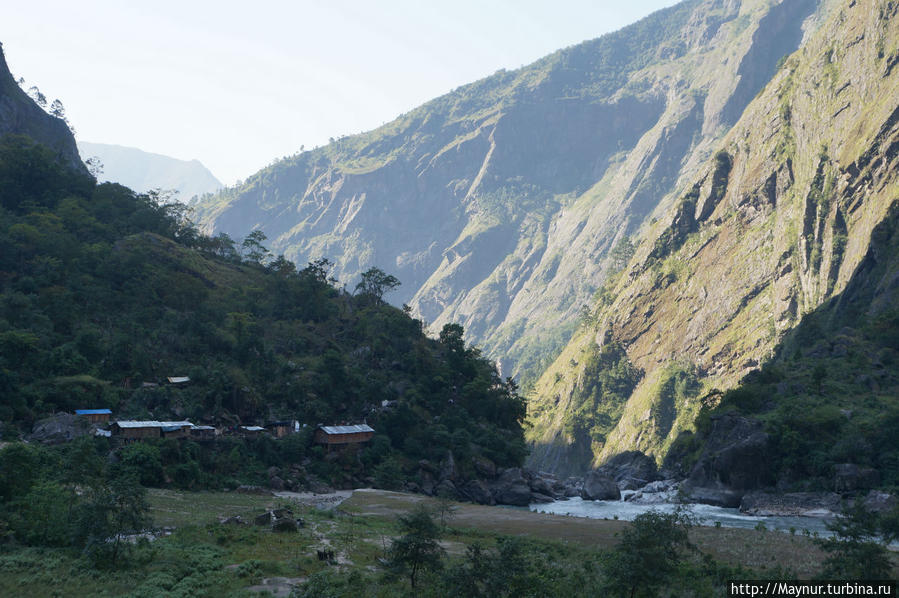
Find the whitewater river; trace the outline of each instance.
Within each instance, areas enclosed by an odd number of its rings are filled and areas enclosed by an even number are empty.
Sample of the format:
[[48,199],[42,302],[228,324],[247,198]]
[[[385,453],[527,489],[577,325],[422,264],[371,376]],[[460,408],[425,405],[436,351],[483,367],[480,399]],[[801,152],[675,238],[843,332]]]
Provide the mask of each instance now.
[[[766,529],[789,532],[792,526],[798,534],[807,530],[811,533],[817,532],[822,536],[830,535],[826,528],[824,519],[809,517],[759,517],[746,515],[734,508],[724,508],[701,504],[689,504],[684,505],[702,525],[713,526],[718,522],[724,527],[755,529],[761,522]],[[531,504],[530,510],[538,512],[598,519],[616,519],[629,521],[641,514],[651,510],[666,512],[672,512],[678,505],[671,503],[644,505],[621,501],[591,501],[575,497],[568,500],[542,504]]]

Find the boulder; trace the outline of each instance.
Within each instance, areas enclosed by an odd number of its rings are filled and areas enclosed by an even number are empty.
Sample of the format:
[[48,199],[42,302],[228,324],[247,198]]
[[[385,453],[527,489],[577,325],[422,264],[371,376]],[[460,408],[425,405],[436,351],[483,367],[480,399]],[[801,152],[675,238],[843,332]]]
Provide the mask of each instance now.
[[472,460],[475,470],[479,476],[489,479],[495,478],[497,473],[496,465],[489,458],[481,456],[475,456]]
[[30,435],[28,435],[27,440],[44,444],[60,444],[91,433],[92,427],[86,418],[67,413],[58,413],[52,416],[45,418],[36,422]]
[[525,481],[523,470],[520,468],[508,468],[499,472],[498,482],[506,484],[510,484],[520,480]]
[[493,497],[496,503],[517,506],[526,506],[530,504],[531,496],[531,490],[527,483],[523,479],[519,479],[510,483],[501,483],[496,486],[493,491]]
[[598,471],[592,471],[585,476],[583,488],[581,492],[581,497],[587,500],[620,500],[621,496],[620,490],[617,483],[611,478]]
[[254,524],[262,526],[269,525],[272,521],[273,517],[271,511],[267,511],[259,515],[254,518]]
[[478,504],[493,505],[495,501],[492,494],[485,483],[480,480],[471,480],[459,489],[460,495],[470,501]]
[[879,513],[885,513],[895,508],[899,505],[899,501],[896,496],[888,493],[876,490],[871,490],[863,500],[863,504],[868,510]]
[[273,510],[272,513],[274,517],[280,519],[280,518],[291,517],[293,516],[293,511],[287,508],[279,508]]
[[283,491],[285,488],[285,483],[280,477],[276,476],[272,476],[269,480],[269,485],[273,490],[278,491]]
[[538,492],[531,492],[530,503],[547,503],[554,502],[554,497]]
[[697,502],[732,508],[739,507],[743,496],[750,490],[766,487],[772,484],[771,473],[769,469],[769,438],[761,421],[731,413],[712,417],[711,428],[705,439],[702,453],[682,487],[688,499]]
[[639,451],[626,451],[613,457],[596,470],[613,479],[618,485],[621,490],[635,490],[659,478],[656,462],[650,457]]
[[771,493],[762,491],[752,491],[745,494],[742,498],[739,511],[754,516],[768,516],[791,517],[803,516],[810,517],[833,517],[841,511],[841,498],[839,494],[828,492]]
[[553,490],[551,485],[545,478],[535,475],[529,479],[529,486],[533,492],[549,496],[553,495]]
[[269,478],[282,475],[281,474],[281,470],[280,468],[276,466],[268,467],[267,474]]
[[675,501],[677,497],[679,484],[676,480],[670,479],[652,482],[629,495],[624,498],[625,501],[637,504],[653,504],[670,503]]
[[454,499],[458,498],[459,494],[455,485],[448,479],[443,479],[434,489],[434,495],[440,497]]
[[879,472],[875,469],[868,467],[861,467],[855,464],[847,463],[845,464],[839,464],[834,466],[834,490],[837,492],[846,492],[863,489],[869,489],[875,487],[879,484]]

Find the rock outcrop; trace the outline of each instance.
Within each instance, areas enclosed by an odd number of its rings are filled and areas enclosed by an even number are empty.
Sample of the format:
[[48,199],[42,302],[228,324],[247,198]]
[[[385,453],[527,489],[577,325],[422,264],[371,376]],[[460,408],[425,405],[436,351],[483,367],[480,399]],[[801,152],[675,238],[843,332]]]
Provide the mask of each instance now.
[[50,115],[32,101],[16,82],[9,70],[0,45],[0,137],[11,134],[24,135],[56,152],[61,162],[85,174],[87,170],[80,158],[74,137],[65,121]]
[[620,500],[621,494],[618,484],[610,477],[598,471],[592,471],[585,476],[581,496],[587,500]]
[[733,414],[727,414],[714,419],[702,453],[682,488],[688,498],[693,501],[727,507],[739,507],[744,494],[750,490],[767,486],[772,482],[768,466],[769,446],[769,437],[762,422]]

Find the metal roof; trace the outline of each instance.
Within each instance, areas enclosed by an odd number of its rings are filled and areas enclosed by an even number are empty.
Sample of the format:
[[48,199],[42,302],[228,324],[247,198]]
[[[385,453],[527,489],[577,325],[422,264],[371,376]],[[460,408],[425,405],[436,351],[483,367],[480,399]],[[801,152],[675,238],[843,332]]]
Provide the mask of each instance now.
[[374,432],[374,429],[366,424],[359,425],[329,426],[319,426],[321,430],[328,434],[348,434],[368,432]]
[[241,426],[241,428],[247,431],[264,431],[265,429],[264,427],[256,426]]
[[215,427],[206,425],[194,425],[193,428],[195,430],[215,430]]
[[76,409],[75,412],[76,415],[88,415],[107,414],[111,414],[111,409]]
[[186,376],[176,376],[174,377],[169,377],[167,378],[168,382],[174,384],[185,383],[190,381],[190,378]]
[[118,421],[113,423],[122,428],[137,428],[160,427],[193,427],[192,423],[188,421],[163,421],[148,420],[144,421]]

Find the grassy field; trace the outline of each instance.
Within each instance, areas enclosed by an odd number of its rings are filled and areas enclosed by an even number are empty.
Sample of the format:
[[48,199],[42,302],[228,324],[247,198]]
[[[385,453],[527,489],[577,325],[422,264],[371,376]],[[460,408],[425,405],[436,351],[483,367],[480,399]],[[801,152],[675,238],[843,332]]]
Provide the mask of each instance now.
[[[380,570],[379,560],[397,533],[395,518],[423,501],[439,508],[439,502],[423,496],[375,490],[357,491],[337,508],[321,509],[314,506],[315,498],[308,500],[227,492],[183,492],[153,489],[148,493],[155,525],[176,528],[172,534],[141,546],[125,568],[93,569],[75,552],[58,549],[20,549],[0,553],[0,596],[247,596],[260,590],[283,597],[309,577],[322,569],[358,570],[369,576]],[[597,549],[613,548],[626,522],[587,519],[535,513],[523,509],[488,507],[463,503],[443,503],[448,528],[442,544],[451,558],[464,554],[466,545],[477,542],[490,547],[500,535],[525,536],[573,559],[594,557]],[[701,527],[692,529],[692,541],[704,552],[721,561],[750,567],[762,572],[776,568],[792,570],[798,577],[810,577],[819,571],[822,555],[808,538],[776,532]],[[306,524],[297,533],[279,534],[251,524],[254,517],[268,509],[288,507]],[[333,549],[337,562],[330,564],[317,560],[317,550]],[[240,515],[250,525],[220,524],[220,519]]]

